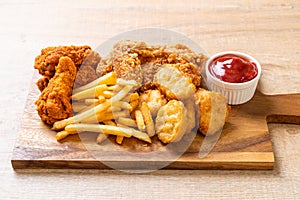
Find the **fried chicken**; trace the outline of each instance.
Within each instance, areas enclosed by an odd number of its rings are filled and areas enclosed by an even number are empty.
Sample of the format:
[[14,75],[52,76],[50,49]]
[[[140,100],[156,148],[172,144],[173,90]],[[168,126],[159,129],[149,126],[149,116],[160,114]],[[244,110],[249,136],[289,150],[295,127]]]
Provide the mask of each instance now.
[[[158,72],[163,65],[168,64],[172,64],[176,68],[195,85],[195,87],[200,86],[201,81],[200,70],[205,62],[206,58],[203,54],[196,55],[194,52],[184,45],[177,44],[177,45],[167,47],[165,46],[155,46],[149,45],[144,42],[133,41],[127,40],[123,40],[118,42],[110,53],[108,58],[102,59],[98,66],[96,70],[99,77],[111,71],[115,71],[114,67],[116,60],[120,59],[126,55],[137,55],[137,58],[140,62],[142,73],[143,84],[148,84],[153,82],[154,75]],[[129,68],[124,65],[125,64],[120,65],[116,64],[119,66],[118,70],[125,71],[129,71],[125,68]],[[124,66],[125,70],[121,70]]]
[[55,74],[55,68],[57,65],[59,61],[60,57],[65,56],[69,57],[74,63],[78,69],[82,64],[84,65],[88,65],[93,66],[95,69],[100,60],[100,55],[92,50],[91,47],[87,46],[59,46],[57,47],[48,47],[41,50],[41,54],[35,58],[35,61],[34,68],[38,70],[41,75],[45,75],[51,77]]
[[176,55],[176,56],[184,59],[189,62],[193,64],[197,67],[198,71],[201,71],[202,68],[204,68],[207,58],[204,54],[200,53],[198,54],[194,53],[191,49],[186,46],[182,44],[177,44],[175,45],[169,46],[164,50],[167,52],[169,52]]
[[143,76],[142,72],[141,63],[138,57],[138,54],[134,53],[128,53],[117,57],[112,60],[110,64],[105,65],[98,65],[97,72],[98,75],[102,76],[112,71],[116,72],[118,78],[121,78],[127,80],[135,80],[140,87],[143,81]]
[[93,81],[98,78],[98,77],[95,70],[92,66],[88,65],[82,65],[77,72],[77,74],[74,85],[74,88],[80,87],[89,83]]
[[49,81],[51,78],[47,76],[42,76],[44,77],[40,78],[36,84],[41,92],[42,91],[47,87],[47,86],[49,82]]
[[[87,46],[59,46],[57,47],[48,47],[41,50],[41,54],[35,58],[34,68],[38,70],[40,74],[44,76],[44,77],[40,79],[37,83],[38,87],[41,92],[46,87],[49,81],[55,73],[55,68],[58,64],[59,60],[62,56],[67,56],[72,59],[77,68],[77,69],[80,74],[78,75],[79,79],[76,82],[75,87],[83,85],[90,81],[95,79],[95,70],[101,58],[99,54],[91,49],[91,47]],[[85,66],[90,66],[85,68],[82,72],[79,68]]]
[[43,91],[39,98],[35,103],[37,106],[37,110],[39,115],[44,122],[51,125],[55,122],[60,120],[65,119],[73,115],[72,111],[71,100],[72,91],[74,82],[76,75],[77,69],[73,61],[68,57],[60,57],[58,64],[55,68],[55,72],[54,76],[50,80],[47,86]]

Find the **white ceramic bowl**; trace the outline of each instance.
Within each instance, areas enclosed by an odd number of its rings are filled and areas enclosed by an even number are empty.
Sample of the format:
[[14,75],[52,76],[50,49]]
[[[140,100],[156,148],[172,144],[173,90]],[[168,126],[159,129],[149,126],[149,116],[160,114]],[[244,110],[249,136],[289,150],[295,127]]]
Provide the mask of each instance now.
[[[232,105],[236,105],[245,103],[251,99],[254,95],[257,85],[261,75],[261,66],[258,61],[249,55],[248,55],[244,53],[233,51],[227,51],[225,52],[221,52],[214,55],[210,57],[206,63],[206,71],[207,83],[208,89],[214,91],[222,93],[227,99],[228,103]],[[258,70],[258,72],[257,76],[253,79],[247,82],[239,83],[233,83],[225,82],[219,79],[212,75],[209,69],[209,68],[211,64],[214,59],[221,56],[225,55],[227,54],[235,55],[237,56],[248,59],[250,61],[255,63]]]

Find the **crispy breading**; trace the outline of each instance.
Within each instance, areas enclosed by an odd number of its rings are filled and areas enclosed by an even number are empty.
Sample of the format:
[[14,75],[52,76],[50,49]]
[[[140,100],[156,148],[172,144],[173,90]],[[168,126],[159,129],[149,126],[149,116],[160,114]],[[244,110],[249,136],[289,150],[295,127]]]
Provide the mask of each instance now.
[[175,99],[180,100],[187,99],[192,97],[196,91],[196,88],[194,84],[187,78],[175,67],[171,64],[166,64],[155,74],[153,82],[159,85],[159,88],[165,96],[169,99]]
[[115,71],[117,75],[118,78],[121,78],[127,80],[134,80],[140,85],[141,85],[143,81],[143,77],[141,67],[141,63],[139,59],[138,58],[138,54],[134,53],[129,53],[131,54],[125,54],[115,59],[112,64],[113,66],[113,71]]
[[100,62],[97,67],[96,69],[96,73],[99,77],[104,76],[104,75],[113,71],[113,65],[111,63],[109,64],[106,63],[106,61],[100,61]]
[[39,98],[35,103],[37,106],[37,110],[39,115],[44,122],[51,125],[55,122],[60,120],[65,119],[73,115],[72,111],[71,100],[72,90],[77,70],[75,65],[73,61],[68,57],[61,57],[58,64],[55,69],[55,74],[52,79],[50,79],[48,86],[44,89]]
[[105,63],[101,62],[99,64],[96,70],[97,75],[102,76],[112,71],[116,72],[118,78],[121,78],[127,80],[135,80],[140,87],[143,81],[143,75],[141,66],[141,62],[138,57],[138,54],[134,53],[127,53],[122,55],[121,55],[113,59],[107,64],[107,60]]
[[67,56],[73,61],[77,68],[79,68],[82,64],[91,66],[95,69],[100,60],[101,59],[99,54],[91,49],[91,47],[87,46],[59,46],[57,47],[48,47],[41,50],[41,54],[35,58],[35,61],[34,68],[39,70],[39,73],[46,76],[51,77],[55,74],[55,68],[58,64],[59,60],[62,56]]
[[150,57],[146,59],[144,58],[142,58],[142,64],[143,78],[143,82],[144,84],[148,84],[153,82],[154,76],[159,70],[163,65],[167,63],[167,59],[169,55],[168,54],[164,54],[162,55],[157,55],[156,57],[150,58]]
[[181,44],[176,44],[174,45],[169,46],[164,50],[167,52],[171,52],[172,54],[176,54],[177,57],[180,57],[193,64],[197,67],[198,71],[202,71],[202,70],[205,66],[205,64],[208,58],[202,53],[197,54],[193,52],[190,48],[185,45]]
[[159,90],[147,90],[140,94],[139,100],[140,106],[143,102],[147,103],[148,106],[150,110],[152,117],[156,117],[157,113],[161,106],[165,105],[167,102],[166,98],[161,93]]
[[38,80],[36,84],[41,92],[42,91],[47,87],[47,86],[49,82],[49,81],[51,78],[47,76],[44,76]]
[[187,127],[187,113],[186,109],[184,105],[181,101],[173,100],[171,100],[165,105],[160,108],[157,114],[156,122],[155,125],[155,129],[159,139],[164,143],[176,142],[180,141],[186,131]]
[[206,89],[199,88],[195,95],[196,103],[197,105],[198,103],[199,115],[199,124],[198,128],[201,133],[205,135],[212,135],[216,133],[218,131],[223,128],[224,125],[228,118],[229,114],[230,107],[227,104],[226,98],[220,93],[204,90]]
[[173,64],[170,66],[174,67],[180,71],[182,75],[188,79],[190,83],[193,83],[196,87],[200,86],[201,82],[201,76],[199,72],[195,66],[194,64],[190,63],[175,63],[177,64]]
[[98,78],[98,77],[95,70],[92,66],[88,65],[82,65],[79,69],[77,73],[74,85],[74,88],[80,87],[81,86],[86,85],[86,84],[91,82]]
[[[137,54],[140,61],[141,66],[143,75],[143,84],[152,83],[154,76],[164,64],[172,64],[186,77],[197,87],[200,86],[201,81],[200,70],[204,64],[207,57],[202,54],[195,54],[194,52],[184,45],[179,44],[172,46],[158,46],[149,45],[144,42],[133,41],[127,40],[123,40],[118,42],[110,53],[108,58],[102,59],[97,68],[97,73],[100,77],[105,74],[114,70],[114,63],[117,58],[122,58],[123,55],[133,54]],[[123,65],[118,65],[122,67]],[[125,69],[126,72],[126,66]]]

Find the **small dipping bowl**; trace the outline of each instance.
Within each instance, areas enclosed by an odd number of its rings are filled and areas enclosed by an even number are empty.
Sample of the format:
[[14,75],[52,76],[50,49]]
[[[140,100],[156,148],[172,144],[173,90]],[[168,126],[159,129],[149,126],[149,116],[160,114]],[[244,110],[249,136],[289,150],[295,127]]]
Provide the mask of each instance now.
[[[221,52],[214,55],[210,57],[206,63],[205,69],[207,78],[207,85],[209,90],[215,91],[223,94],[227,99],[228,104],[233,105],[237,105],[245,103],[251,99],[254,95],[258,82],[261,76],[261,66],[258,61],[251,56],[244,53],[233,51],[227,51],[225,52]],[[215,74],[213,74],[212,69],[213,62],[217,59],[228,55],[229,56],[235,56],[251,63],[255,64],[257,69],[257,73],[255,77],[249,81],[241,82],[228,82],[223,80]],[[226,69],[230,71],[230,65],[227,65]],[[224,72],[221,68],[221,73]]]

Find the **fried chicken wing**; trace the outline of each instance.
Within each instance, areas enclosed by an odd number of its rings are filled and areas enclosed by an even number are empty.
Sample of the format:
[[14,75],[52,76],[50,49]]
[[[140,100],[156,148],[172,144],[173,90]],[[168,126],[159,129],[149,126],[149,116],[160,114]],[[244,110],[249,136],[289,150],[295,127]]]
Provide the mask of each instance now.
[[77,68],[79,68],[82,64],[91,66],[95,69],[100,60],[101,59],[99,54],[91,49],[91,47],[87,46],[59,46],[57,47],[48,47],[41,50],[41,54],[35,58],[35,61],[34,68],[38,70],[41,75],[46,75],[44,76],[52,77],[55,73],[55,68],[58,64],[59,60],[62,56],[66,56],[68,57],[73,61]]
[[76,75],[77,69],[73,61],[68,57],[60,57],[58,64],[55,68],[55,74],[41,94],[39,98],[35,103],[37,106],[37,110],[39,115],[44,122],[51,125],[55,122],[60,120],[65,119],[73,115],[72,112],[72,108],[70,100],[71,100],[72,90],[74,82]]
[[[59,60],[62,56],[66,56],[70,58],[74,63],[77,68],[78,72],[78,80],[76,80],[75,88],[76,87],[83,85],[91,81],[96,79],[97,77],[95,69],[96,69],[97,65],[101,59],[99,54],[91,49],[91,47],[87,46],[60,46],[56,47],[48,47],[41,50],[41,54],[35,58],[34,68],[38,70],[40,74],[44,76],[44,77],[40,79],[37,83],[38,88],[42,91],[47,87],[49,81],[55,73],[55,68],[58,64]],[[78,69],[83,68],[82,71]]]

